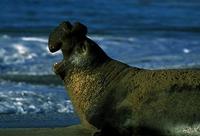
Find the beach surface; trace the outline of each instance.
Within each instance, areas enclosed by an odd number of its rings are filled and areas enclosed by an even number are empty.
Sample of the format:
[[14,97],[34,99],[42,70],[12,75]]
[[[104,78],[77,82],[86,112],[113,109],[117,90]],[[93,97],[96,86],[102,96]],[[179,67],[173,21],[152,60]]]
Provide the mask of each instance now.
[[14,128],[0,129],[0,136],[91,136],[94,131],[95,130],[91,130],[87,129],[80,125],[74,125],[74,126],[58,128]]

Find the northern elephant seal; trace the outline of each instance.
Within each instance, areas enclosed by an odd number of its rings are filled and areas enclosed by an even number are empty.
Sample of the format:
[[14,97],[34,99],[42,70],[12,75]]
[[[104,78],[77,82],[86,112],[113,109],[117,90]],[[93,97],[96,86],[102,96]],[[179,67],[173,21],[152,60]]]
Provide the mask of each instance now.
[[124,136],[139,135],[166,135],[191,134],[200,134],[200,70],[149,70],[132,67],[109,57],[97,44],[86,36],[87,32],[87,27],[80,23],[76,23],[72,26],[69,22],[63,22],[50,33],[48,46],[51,52],[55,52],[61,49],[64,57],[62,61],[54,65],[54,70],[56,74],[60,76],[63,80],[66,88],[74,106],[83,124],[102,130],[94,135]]

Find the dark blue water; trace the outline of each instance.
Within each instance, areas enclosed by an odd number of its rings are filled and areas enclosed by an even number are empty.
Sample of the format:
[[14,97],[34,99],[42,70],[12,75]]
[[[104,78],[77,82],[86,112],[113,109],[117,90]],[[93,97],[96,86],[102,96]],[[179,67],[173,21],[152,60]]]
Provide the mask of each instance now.
[[[75,124],[79,122],[78,118],[74,115],[74,111],[70,101],[66,94],[62,85],[53,85],[50,83],[39,84],[30,82],[32,74],[40,80],[39,75],[46,75],[50,77],[54,74],[52,71],[52,64],[60,60],[62,57],[61,53],[52,54],[48,51],[47,42],[50,31],[62,21],[67,20],[74,22],[79,21],[87,25],[89,30],[88,36],[94,40],[107,52],[109,56],[133,66],[152,69],[169,68],[200,68],[200,1],[196,0],[164,0],[166,1],[158,0],[100,0],[83,0],[50,0],[46,1],[38,0],[0,0],[0,7],[1,11],[0,16],[0,102],[0,127],[44,127],[65,126]],[[2,78],[3,76],[8,78]]]

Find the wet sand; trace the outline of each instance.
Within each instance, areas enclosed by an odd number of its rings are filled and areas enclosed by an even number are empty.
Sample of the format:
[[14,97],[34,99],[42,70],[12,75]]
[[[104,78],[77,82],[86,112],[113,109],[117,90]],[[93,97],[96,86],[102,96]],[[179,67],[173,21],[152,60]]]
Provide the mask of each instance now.
[[12,128],[0,129],[0,136],[91,136],[94,132],[94,130],[90,130],[85,128],[80,125],[76,125],[74,126],[59,128]]

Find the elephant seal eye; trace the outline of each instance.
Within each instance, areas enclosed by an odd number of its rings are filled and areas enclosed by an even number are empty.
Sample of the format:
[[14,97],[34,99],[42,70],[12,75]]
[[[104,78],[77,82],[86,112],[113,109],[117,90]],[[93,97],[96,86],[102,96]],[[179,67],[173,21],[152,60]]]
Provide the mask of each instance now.
[[66,35],[70,35],[71,34],[71,30],[73,26],[72,26],[70,22],[66,21],[68,22],[62,22],[59,26],[60,30],[58,30],[62,32]]

